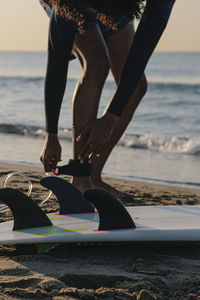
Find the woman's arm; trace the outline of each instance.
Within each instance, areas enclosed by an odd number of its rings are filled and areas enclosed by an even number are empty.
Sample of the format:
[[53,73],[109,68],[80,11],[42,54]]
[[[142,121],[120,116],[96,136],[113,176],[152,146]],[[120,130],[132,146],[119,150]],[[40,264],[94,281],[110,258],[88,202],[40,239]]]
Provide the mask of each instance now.
[[88,158],[88,153],[90,153],[90,145],[92,144],[94,149],[93,154],[101,154],[101,151],[109,140],[116,123],[117,123],[121,114],[137,87],[143,74],[148,61],[152,54],[167,24],[175,0],[147,0],[145,11],[139,25],[129,54],[123,69],[119,85],[106,114],[102,117],[92,122],[85,127],[78,139],[79,142],[87,136],[87,141],[80,152],[79,159],[84,160]]
[[45,84],[45,104],[46,126],[46,131],[49,133],[57,133],[58,127],[58,123],[60,112],[62,102],[66,86],[69,60],[73,46],[74,36],[71,36],[66,39],[62,38],[59,32],[59,18],[55,15],[55,10],[54,8],[51,17],[49,30],[48,53],[48,57],[46,77]]
[[175,0],[147,0],[147,4],[144,13],[137,30],[135,36],[130,52],[123,69],[120,82],[116,92],[108,109],[109,112],[118,116],[120,116],[123,110],[129,101],[132,95],[136,89],[143,74],[147,64],[168,22],[173,5],[175,2]]
[[71,53],[74,39],[74,35],[68,35],[66,36],[62,29],[64,28],[60,23],[64,22],[60,17],[56,15],[54,8],[51,17],[49,30],[48,53],[48,59],[46,76],[45,85],[45,105],[46,127],[46,136],[44,145],[40,155],[40,159],[44,166],[45,172],[51,172],[55,170],[57,165],[61,158],[61,147],[57,136],[59,115],[64,94],[66,85],[69,60]]

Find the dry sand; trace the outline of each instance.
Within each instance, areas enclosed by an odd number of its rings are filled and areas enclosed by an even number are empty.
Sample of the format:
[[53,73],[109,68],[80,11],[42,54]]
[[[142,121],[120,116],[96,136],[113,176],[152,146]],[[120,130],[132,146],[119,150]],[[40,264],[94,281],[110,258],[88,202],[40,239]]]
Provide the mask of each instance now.
[[[56,300],[67,299],[135,299],[139,300],[168,299],[172,300],[200,299],[200,244],[195,243],[183,244],[171,244],[147,244],[73,245],[62,244],[46,254],[37,254],[34,246],[21,245],[17,247],[0,245],[0,299],[52,299]],[[150,184],[146,183],[112,179],[105,180],[122,191],[127,192],[134,197],[124,205],[153,205],[182,204],[200,204],[200,190],[188,189]],[[43,175],[43,170],[39,168],[0,164],[0,183],[1,187],[5,175],[12,171],[22,172],[28,175],[33,183],[33,190],[32,197],[36,200],[44,199],[48,193],[39,186],[39,180]],[[46,212],[56,211],[58,207],[54,197],[43,206]],[[26,183],[17,178],[12,183],[12,187],[22,188],[26,187]],[[0,215],[0,222],[11,219],[10,211]]]

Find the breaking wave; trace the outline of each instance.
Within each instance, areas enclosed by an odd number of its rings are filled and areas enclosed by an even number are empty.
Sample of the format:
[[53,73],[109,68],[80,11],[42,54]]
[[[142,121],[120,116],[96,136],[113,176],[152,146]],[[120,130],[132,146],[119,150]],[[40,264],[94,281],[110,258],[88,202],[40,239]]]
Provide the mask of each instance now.
[[164,136],[142,135],[130,135],[126,134],[120,141],[119,144],[124,147],[150,150],[155,151],[172,153],[183,154],[196,155],[200,155],[200,137],[193,137],[189,138],[172,136],[168,137]]
[[[200,136],[193,137],[187,138],[189,137],[165,136],[156,136],[148,134],[141,135],[133,134],[125,134],[121,139],[118,144],[123,147],[130,148],[148,150],[178,154],[200,155]],[[21,124],[0,124],[0,133],[5,134],[12,134],[24,136],[29,136],[35,138],[43,138],[45,133],[44,128],[39,127],[35,126],[29,126]],[[64,140],[71,141],[71,129],[59,128],[59,139]]]

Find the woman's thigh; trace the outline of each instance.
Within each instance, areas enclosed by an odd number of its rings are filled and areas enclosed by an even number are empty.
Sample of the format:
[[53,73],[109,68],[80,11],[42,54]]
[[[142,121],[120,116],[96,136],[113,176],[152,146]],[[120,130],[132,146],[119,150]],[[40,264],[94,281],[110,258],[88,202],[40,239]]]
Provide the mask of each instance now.
[[106,39],[106,43],[109,54],[110,59],[111,69],[112,72],[116,82],[118,83],[120,78],[121,72],[128,55],[131,48],[135,33],[133,25],[127,24],[127,25],[115,33],[114,33]]
[[104,62],[107,63],[109,62],[109,56],[108,49],[100,29],[98,25],[97,25],[87,28],[83,34],[77,34],[75,38],[73,49],[74,54],[84,63],[94,62],[99,60]]

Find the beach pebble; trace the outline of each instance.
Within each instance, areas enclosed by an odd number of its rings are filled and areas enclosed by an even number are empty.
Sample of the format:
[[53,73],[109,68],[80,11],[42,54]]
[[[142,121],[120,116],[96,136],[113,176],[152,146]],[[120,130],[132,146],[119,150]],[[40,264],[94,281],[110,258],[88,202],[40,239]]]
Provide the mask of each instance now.
[[74,300],[79,298],[76,298],[68,296],[56,296],[51,299],[53,300]]
[[58,290],[58,291],[66,287],[65,284],[58,280],[54,279],[49,279],[51,280],[44,280],[39,283],[39,287],[43,290],[47,292],[50,292],[54,290]]
[[127,299],[137,300],[137,296],[136,293],[130,293],[127,291],[123,290],[119,289],[121,290],[115,290],[115,299],[122,300],[129,300]]
[[95,295],[96,295],[98,299],[105,298],[107,299],[110,298],[108,299],[113,298],[114,300],[114,295],[115,293],[113,289],[109,288],[106,288],[102,287],[100,288],[95,291]]
[[154,297],[149,291],[142,289],[144,290],[141,290],[137,297],[137,300],[156,300],[157,298],[158,297]]
[[82,299],[87,300],[94,299],[94,296],[95,294],[93,289],[78,289],[77,292],[78,296]]

